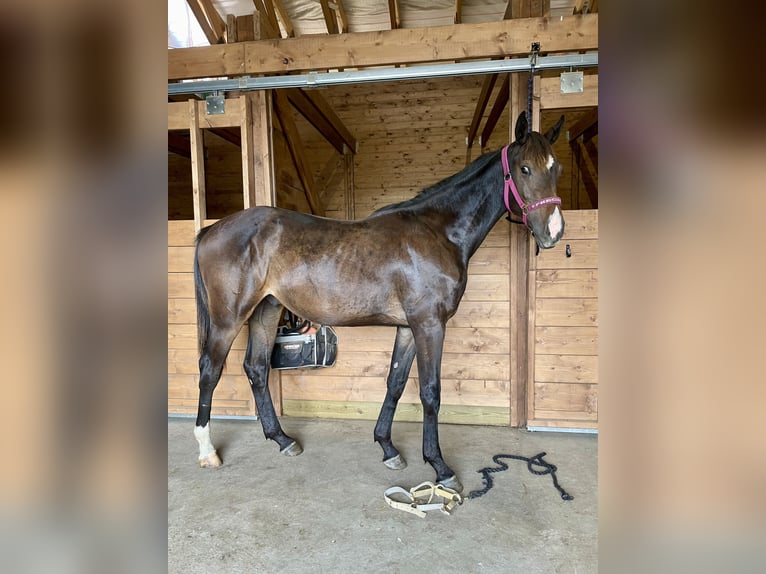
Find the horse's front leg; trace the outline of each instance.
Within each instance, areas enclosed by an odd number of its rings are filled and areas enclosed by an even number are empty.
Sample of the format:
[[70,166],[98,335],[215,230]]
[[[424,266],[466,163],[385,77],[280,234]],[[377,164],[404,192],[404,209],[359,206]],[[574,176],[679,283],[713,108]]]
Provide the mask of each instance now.
[[384,452],[384,464],[391,469],[398,470],[406,468],[406,461],[394,446],[391,439],[391,430],[393,419],[398,402],[404,390],[415,354],[415,347],[413,335],[411,329],[407,327],[398,327],[387,381],[387,392],[374,431],[374,440],[379,443]]
[[431,321],[427,323],[412,327],[415,339],[417,353],[421,403],[423,408],[423,457],[436,471],[436,481],[459,492],[464,488],[453,472],[443,459],[439,445],[438,430],[438,415],[440,407],[440,397],[441,385],[440,376],[445,327],[444,323],[439,321]]

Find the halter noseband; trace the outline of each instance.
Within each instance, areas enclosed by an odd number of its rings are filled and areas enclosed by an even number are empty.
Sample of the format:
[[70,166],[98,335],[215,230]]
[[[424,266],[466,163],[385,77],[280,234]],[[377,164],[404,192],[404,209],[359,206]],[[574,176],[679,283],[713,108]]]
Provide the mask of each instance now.
[[527,225],[527,213],[540,208],[546,205],[553,204],[561,205],[562,201],[559,197],[555,196],[546,197],[536,201],[529,205],[525,204],[520,195],[513,180],[510,170],[508,159],[508,153],[509,145],[505,145],[501,151],[501,157],[504,174],[504,201],[507,211],[511,214],[511,209],[509,201],[509,189],[512,194],[517,204],[520,208],[522,212],[523,225]]

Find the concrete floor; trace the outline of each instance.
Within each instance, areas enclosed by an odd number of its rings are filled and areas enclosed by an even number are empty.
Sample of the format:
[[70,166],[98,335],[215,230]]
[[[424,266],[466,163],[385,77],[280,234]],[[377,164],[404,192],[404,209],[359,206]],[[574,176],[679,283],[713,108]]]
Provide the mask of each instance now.
[[546,450],[546,460],[557,465],[560,484],[576,498],[570,502],[562,501],[549,476],[530,475],[524,462],[510,461],[510,470],[495,475],[495,487],[481,498],[467,501],[449,516],[436,512],[422,518],[390,508],[383,500],[383,491],[394,484],[409,488],[436,477],[431,467],[421,462],[421,424],[396,422],[393,428],[393,440],[410,465],[403,471],[388,470],[381,462],[382,450],[372,440],[374,421],[282,419],[283,429],[301,443],[306,451],[296,459],[279,455],[277,445],[264,439],[258,421],[212,420],[212,438],[225,464],[219,469],[199,469],[192,419],[170,419],[168,423],[168,564],[170,573],[357,573],[468,573],[479,572],[570,573],[583,574],[597,572],[597,440],[596,436],[558,433],[532,433],[509,428],[440,425],[441,451],[465,486],[464,494],[483,486],[478,469],[492,464],[491,456],[500,452],[530,456]]

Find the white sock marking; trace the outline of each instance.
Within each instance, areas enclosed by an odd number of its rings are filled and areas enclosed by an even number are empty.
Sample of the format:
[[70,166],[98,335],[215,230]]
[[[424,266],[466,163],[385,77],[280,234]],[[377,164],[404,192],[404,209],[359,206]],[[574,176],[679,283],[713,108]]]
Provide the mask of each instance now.
[[210,432],[209,423],[203,427],[195,426],[194,431],[194,435],[198,442],[200,451],[199,459],[205,459],[210,455],[215,452],[215,448],[214,448],[210,438]]

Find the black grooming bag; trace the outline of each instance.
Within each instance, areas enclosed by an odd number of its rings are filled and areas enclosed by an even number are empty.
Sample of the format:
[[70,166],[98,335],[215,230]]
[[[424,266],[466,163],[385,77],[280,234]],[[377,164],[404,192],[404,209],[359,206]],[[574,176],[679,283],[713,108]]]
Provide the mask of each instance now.
[[280,328],[276,339],[271,358],[271,368],[276,369],[288,369],[330,367],[334,365],[337,354],[338,340],[335,331],[329,326],[321,326],[316,329],[311,328],[306,333],[294,333],[287,329]]

